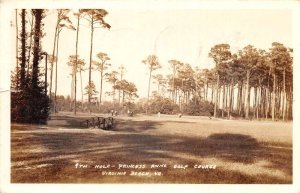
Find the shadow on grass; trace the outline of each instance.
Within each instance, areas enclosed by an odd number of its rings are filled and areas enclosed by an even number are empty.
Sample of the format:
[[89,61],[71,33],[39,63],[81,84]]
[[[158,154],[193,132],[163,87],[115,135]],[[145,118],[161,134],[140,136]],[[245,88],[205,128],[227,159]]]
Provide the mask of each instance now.
[[[119,131],[134,132],[140,132],[153,129],[156,129],[155,125],[156,126],[160,125],[160,123],[153,121],[134,121],[129,119],[125,120],[117,118],[114,117],[115,124],[115,128],[109,130]],[[53,116],[51,117],[51,121],[48,121],[48,126],[53,127],[59,127],[68,128],[75,129],[73,128],[82,129],[86,129],[86,120],[90,120],[94,117],[94,118],[97,116],[86,117],[81,117],[77,116],[76,118],[71,116],[63,116],[59,115],[61,116]],[[104,116],[102,117],[106,117],[108,116]]]
[[116,123],[115,128],[114,128],[110,130],[118,132],[116,131],[132,132],[136,133],[143,132],[149,130],[157,129],[158,126],[162,124],[161,123],[153,121],[139,121],[129,120],[115,119]]
[[[254,138],[248,135],[229,133],[225,133],[213,134],[205,138],[199,137],[189,137],[169,135],[156,135],[144,133],[145,129],[155,129],[159,126],[159,122],[147,122],[147,125],[141,121],[121,120],[122,126],[118,126],[115,130],[110,133],[34,133],[27,137],[25,142],[16,135],[24,135],[22,134],[14,134],[12,138],[12,163],[18,161],[27,160],[26,166],[36,166],[42,164],[51,164],[51,167],[37,168],[32,172],[22,169],[24,166],[15,166],[12,170],[12,181],[20,183],[26,182],[81,183],[239,183],[243,184],[260,183],[291,183],[291,179],[279,178],[275,176],[262,174],[258,175],[253,175],[237,170],[231,170],[224,167],[220,167],[215,170],[204,170],[198,171],[192,168],[183,171],[170,168],[163,170],[164,176],[160,178],[154,177],[149,178],[116,176],[112,177],[102,176],[100,172],[96,169],[82,170],[75,169],[74,165],[76,161],[87,162],[93,164],[159,164],[168,163],[172,168],[172,164],[188,164],[192,167],[195,164],[215,164],[213,163],[203,163],[203,158],[216,158],[231,163],[254,164],[261,160],[267,161],[269,164],[264,168],[269,169],[279,169],[290,177],[292,174],[292,149],[276,149],[264,146]],[[47,151],[32,153],[14,154],[14,149],[18,149],[14,144],[22,145],[23,149],[32,145],[40,145]]]
[[84,128],[81,123],[86,120],[91,118],[87,117],[81,117],[77,116],[76,118],[69,116],[65,116],[59,115],[61,116],[51,116],[51,119],[49,120],[47,125],[50,126],[58,127],[71,128]]

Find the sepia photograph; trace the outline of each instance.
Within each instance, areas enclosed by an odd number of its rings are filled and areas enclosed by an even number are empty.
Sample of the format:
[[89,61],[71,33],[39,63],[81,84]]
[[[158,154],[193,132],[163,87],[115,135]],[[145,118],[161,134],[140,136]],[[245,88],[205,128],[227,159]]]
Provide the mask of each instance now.
[[295,37],[294,30],[295,9],[288,7],[269,8],[265,6],[254,8],[241,7],[185,6],[178,4],[167,3],[162,6],[120,6],[126,3],[88,7],[83,4],[76,6],[49,7],[19,6],[9,10],[9,26],[11,58],[8,58],[10,76],[8,100],[10,123],[6,129],[9,134],[10,184],[199,184],[214,184],[291,185],[295,182],[293,178],[293,138],[295,101],[294,90],[294,61]]

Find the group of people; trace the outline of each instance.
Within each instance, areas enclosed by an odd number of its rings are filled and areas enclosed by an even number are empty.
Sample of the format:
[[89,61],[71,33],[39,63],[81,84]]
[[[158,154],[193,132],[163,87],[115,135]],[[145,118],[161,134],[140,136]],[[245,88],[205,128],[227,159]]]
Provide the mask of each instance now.
[[[118,116],[118,111],[115,110],[111,110],[111,116]],[[133,112],[128,109],[127,111],[127,115],[130,117],[134,116],[133,115]],[[213,119],[212,118],[214,114],[214,112],[209,112],[209,117],[208,115],[209,119]],[[159,111],[157,114],[158,117],[161,117],[161,113]],[[179,113],[178,116],[180,118],[184,115],[181,113]],[[122,111],[121,114],[123,114]]]
[[111,110],[111,116],[118,116],[118,112],[115,110]]
[[[209,113],[209,117],[208,115],[209,119],[213,119],[212,118],[214,114],[214,112],[210,111]],[[161,117],[161,113],[159,111],[157,114],[158,117]],[[180,118],[184,115],[181,113],[179,113],[178,116]]]
[[[118,111],[114,110],[111,110],[111,116],[118,116]],[[128,116],[132,117],[133,116],[133,112],[128,109],[127,114]]]

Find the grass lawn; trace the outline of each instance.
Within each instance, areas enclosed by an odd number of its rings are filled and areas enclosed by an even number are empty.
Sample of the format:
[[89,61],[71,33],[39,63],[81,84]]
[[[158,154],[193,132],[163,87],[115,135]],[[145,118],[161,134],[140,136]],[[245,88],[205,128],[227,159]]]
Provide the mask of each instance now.
[[[161,117],[153,116],[118,117],[116,127],[110,131],[93,128],[81,128],[78,123],[86,118],[86,114],[75,117],[67,114],[60,114],[52,117],[48,124],[43,126],[12,124],[11,133],[11,183],[18,183],[195,183],[204,184],[226,183],[251,184],[255,183],[271,184],[275,183],[285,184],[292,183],[292,122],[280,122],[210,119],[206,117],[181,117],[162,115]],[[135,169],[129,167],[142,167]]]

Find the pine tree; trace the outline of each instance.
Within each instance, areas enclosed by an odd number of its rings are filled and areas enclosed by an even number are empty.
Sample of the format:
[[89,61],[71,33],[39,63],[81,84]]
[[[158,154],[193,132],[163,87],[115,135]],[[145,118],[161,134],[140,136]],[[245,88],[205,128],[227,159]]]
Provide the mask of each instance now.
[[[150,92],[150,86],[152,75],[152,73],[153,71],[159,69],[157,68],[161,68],[161,66],[156,55],[149,55],[146,60],[141,61],[146,65],[148,66],[149,70],[149,77],[148,88],[147,107],[148,105],[149,98]],[[146,113],[148,112],[148,108],[146,108]]]
[[[92,68],[92,63],[93,47],[93,43],[94,31],[97,25],[101,26],[99,27],[110,29],[111,26],[107,23],[104,21],[104,17],[109,13],[106,10],[102,9],[81,9],[82,13],[84,13],[86,17],[83,17],[90,23],[91,27],[91,32],[90,47],[90,51],[89,70],[89,84],[93,83],[92,82],[91,74]],[[90,107],[91,99],[89,94],[88,96],[88,103],[89,113],[91,113],[91,105]]]
[[111,64],[107,63],[110,59],[106,53],[99,52],[97,55],[97,58],[101,61],[97,62],[99,61],[93,61],[93,63],[96,67],[96,71],[97,69],[100,73],[100,84],[99,101],[99,111],[100,111],[102,100],[103,87],[103,83],[104,71],[109,67],[107,66],[111,66]]
[[113,106],[115,103],[115,93],[116,95],[115,91],[115,87],[117,80],[118,82],[117,74],[118,76],[118,72],[116,71],[111,71],[110,73],[106,73],[105,75],[107,82],[111,83],[112,85],[112,89],[113,89],[112,93],[113,97]]
[[26,22],[25,18],[26,12],[23,8],[21,15],[21,25],[22,29],[20,33],[21,46],[20,49],[20,63],[21,69],[17,76],[21,83],[20,85],[20,89],[12,92],[11,99],[11,119],[13,122],[30,123],[40,123],[44,124],[47,120],[49,115],[49,104],[50,100],[44,90],[45,83],[40,80],[41,72],[40,74],[39,63],[42,58],[41,55],[41,42],[43,27],[42,20],[44,17],[44,9],[36,9],[32,10],[35,19],[33,33],[33,57],[32,64],[31,79],[27,78],[30,77],[25,75],[26,71],[25,69],[26,65],[26,53],[27,49],[26,42],[27,35],[26,30]]
[[220,83],[220,76],[224,75],[224,70],[226,67],[227,66],[228,62],[231,58],[230,46],[227,44],[218,44],[211,48],[209,55],[214,61],[216,65],[216,68],[215,66],[217,81],[215,87],[214,106],[214,117],[218,116],[217,115],[218,101],[218,97],[220,93],[219,89]]
[[16,86],[16,93],[12,93],[11,114],[12,120],[18,122],[27,122],[28,100],[28,94],[27,90],[28,90],[27,80],[25,75],[26,71],[25,69],[26,65],[26,41],[27,37],[26,28],[26,10],[22,8],[21,13],[21,23],[20,40],[21,44],[20,48],[20,52],[16,52],[20,54],[19,58],[20,64],[20,68],[17,69],[16,78],[17,81]]
[[33,41],[34,39],[33,50],[32,73],[30,85],[28,90],[29,90],[30,95],[29,104],[30,123],[46,123],[47,119],[49,115],[49,99],[47,95],[44,91],[43,89],[44,87],[44,83],[40,80],[40,76],[39,63],[41,59],[41,45],[42,31],[43,27],[42,20],[44,17],[44,10],[42,9],[34,9],[33,12],[35,19],[34,30],[34,34]]

